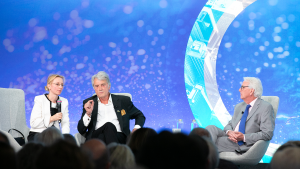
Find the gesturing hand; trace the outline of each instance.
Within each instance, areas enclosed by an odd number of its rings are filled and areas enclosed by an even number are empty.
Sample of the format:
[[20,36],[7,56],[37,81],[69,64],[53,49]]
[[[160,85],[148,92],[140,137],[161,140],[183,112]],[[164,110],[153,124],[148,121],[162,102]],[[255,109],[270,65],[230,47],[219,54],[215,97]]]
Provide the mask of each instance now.
[[85,102],[84,109],[86,110],[86,114],[90,117],[93,110],[94,105],[94,101],[93,100],[89,100],[86,104]]

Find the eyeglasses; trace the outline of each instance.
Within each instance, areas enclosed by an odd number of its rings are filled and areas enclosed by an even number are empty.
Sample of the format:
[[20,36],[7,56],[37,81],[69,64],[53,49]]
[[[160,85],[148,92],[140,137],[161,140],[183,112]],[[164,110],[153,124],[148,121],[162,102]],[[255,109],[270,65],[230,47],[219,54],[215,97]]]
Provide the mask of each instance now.
[[55,83],[51,83],[53,84],[57,86],[57,87],[61,86],[64,87],[64,84]]
[[250,87],[248,86],[241,86],[240,89],[242,90],[247,87]]

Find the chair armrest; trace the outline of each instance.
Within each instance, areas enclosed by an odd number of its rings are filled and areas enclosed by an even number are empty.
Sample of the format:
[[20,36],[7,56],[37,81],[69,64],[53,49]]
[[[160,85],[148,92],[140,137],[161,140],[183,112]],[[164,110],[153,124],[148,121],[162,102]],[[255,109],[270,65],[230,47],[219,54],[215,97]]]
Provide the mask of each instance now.
[[82,135],[80,133],[76,133],[75,135],[75,139],[77,143],[78,146],[81,146],[81,144],[84,144],[85,140],[86,140],[85,135],[86,134]]
[[266,152],[270,141],[259,140],[246,152],[242,154],[239,154],[235,152],[222,152],[219,154],[219,158],[227,160],[232,162],[238,165],[254,165],[258,164]]

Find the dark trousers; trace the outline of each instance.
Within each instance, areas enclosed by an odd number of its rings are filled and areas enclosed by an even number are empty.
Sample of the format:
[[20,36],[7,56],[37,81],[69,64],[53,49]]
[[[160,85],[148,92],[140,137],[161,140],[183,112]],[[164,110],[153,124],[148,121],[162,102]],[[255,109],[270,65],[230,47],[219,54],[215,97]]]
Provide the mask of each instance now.
[[126,144],[126,140],[127,136],[123,133],[121,132],[117,132],[115,125],[110,122],[107,122],[101,127],[96,130],[93,131],[91,139],[92,138],[97,138],[101,140],[106,143],[106,145],[110,144],[110,143],[114,142],[122,144]]
[[34,142],[35,140],[35,136],[36,138],[38,134],[39,134],[41,133],[35,132],[30,131],[28,137],[27,138],[28,142]]

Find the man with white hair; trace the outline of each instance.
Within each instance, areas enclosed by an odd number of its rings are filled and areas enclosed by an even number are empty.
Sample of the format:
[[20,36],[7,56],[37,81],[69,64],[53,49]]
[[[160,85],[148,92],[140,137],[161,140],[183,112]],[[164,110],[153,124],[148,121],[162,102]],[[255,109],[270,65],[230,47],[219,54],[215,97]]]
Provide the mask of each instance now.
[[129,97],[111,94],[110,91],[111,83],[108,74],[103,71],[99,71],[96,75],[92,76],[92,84],[95,91],[97,94],[83,101],[83,112],[81,118],[78,123],[77,127],[80,134],[85,134],[86,139],[97,138],[102,140],[107,144],[114,142],[125,144],[127,136],[130,134],[129,123],[129,119],[135,119],[135,125],[133,131],[144,126],[145,121],[145,117],[141,111],[134,106]]
[[241,99],[245,101],[236,105],[234,110],[234,114],[232,118],[223,130],[212,125],[207,126],[206,128],[210,133],[214,142],[218,148],[219,152],[235,152],[243,153],[250,149],[258,140],[271,140],[273,136],[273,132],[275,127],[275,117],[273,108],[271,104],[261,99],[262,94],[263,90],[262,85],[260,79],[253,77],[244,77],[244,81],[241,86],[239,90]]

